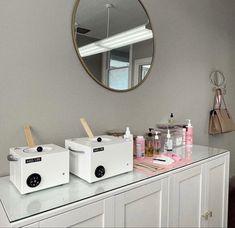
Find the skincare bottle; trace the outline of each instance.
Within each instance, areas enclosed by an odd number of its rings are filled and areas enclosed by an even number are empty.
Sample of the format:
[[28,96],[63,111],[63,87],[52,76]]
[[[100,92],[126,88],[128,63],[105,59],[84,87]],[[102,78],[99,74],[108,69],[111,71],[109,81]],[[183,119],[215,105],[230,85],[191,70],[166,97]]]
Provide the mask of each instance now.
[[133,136],[130,131],[129,127],[126,127],[126,131],[124,137],[125,140],[127,141],[131,140],[129,141],[133,141]]
[[143,136],[137,136],[136,141],[136,156],[138,157],[140,157],[144,158],[145,156],[145,140]]
[[191,120],[188,119],[187,122],[188,122],[186,127],[186,131],[185,138],[186,145],[192,145],[193,143],[193,127],[191,123]]
[[168,124],[170,124],[170,125],[175,123],[174,115],[175,114],[171,113],[170,118],[168,120]]
[[161,147],[161,143],[159,137],[159,133],[161,133],[157,131],[155,132],[154,147],[154,151],[155,155],[158,155],[160,152]]
[[154,129],[150,128],[149,127],[149,131],[146,138],[145,154],[147,157],[152,157],[154,153],[154,139],[152,131]]
[[185,145],[186,143],[186,125],[183,125],[182,130],[182,145]]
[[167,151],[172,151],[173,149],[173,141],[171,137],[170,131],[168,128],[166,143],[165,141],[164,150]]
[[136,143],[136,158],[140,158],[144,157],[142,152],[141,145],[142,144]]

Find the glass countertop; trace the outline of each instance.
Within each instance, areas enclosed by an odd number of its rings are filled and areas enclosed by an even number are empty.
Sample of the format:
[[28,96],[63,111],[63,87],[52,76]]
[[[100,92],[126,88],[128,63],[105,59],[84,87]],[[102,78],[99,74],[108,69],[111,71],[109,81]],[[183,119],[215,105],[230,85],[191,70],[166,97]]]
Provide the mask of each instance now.
[[55,187],[24,195],[21,195],[10,181],[8,176],[0,178],[0,199],[10,222],[14,222],[26,218],[57,208],[99,195],[146,179],[151,178],[187,165],[227,152],[227,150],[214,148],[203,146],[194,145],[190,147],[186,147],[186,146],[175,149],[174,152],[183,158],[180,162],[176,162],[171,165],[166,166],[162,170],[152,173],[141,172],[141,170],[135,169],[131,172],[123,174],[103,180],[90,184],[83,180],[73,175],[70,175],[70,183],[61,186]]

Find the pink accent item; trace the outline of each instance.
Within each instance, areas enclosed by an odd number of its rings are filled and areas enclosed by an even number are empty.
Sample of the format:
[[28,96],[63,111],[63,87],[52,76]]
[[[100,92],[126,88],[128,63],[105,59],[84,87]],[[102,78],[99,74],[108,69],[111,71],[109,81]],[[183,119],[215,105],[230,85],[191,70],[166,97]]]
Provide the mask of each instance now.
[[220,94],[216,96],[215,100],[214,109],[220,109],[221,107],[221,95]]
[[145,151],[145,140],[143,136],[137,136],[136,140],[136,144],[140,144],[141,145],[141,149],[142,157],[144,157]]
[[186,130],[186,145],[192,145],[193,143],[193,128],[191,127],[187,127]]
[[[140,159],[134,159],[134,170],[141,173],[145,174],[149,176],[153,176],[169,171],[178,167],[181,167],[192,162],[191,159],[191,152],[190,155],[182,159],[181,157],[174,153],[169,152],[165,152],[160,155],[159,155],[152,157],[147,157]],[[161,158],[161,155],[168,156],[174,160],[176,161],[169,165],[162,165],[153,163],[153,158]],[[139,166],[137,166],[135,165],[139,163],[146,163],[152,165],[156,165],[154,166],[159,167],[163,169],[160,169],[155,172]]]
[[[178,161],[182,160],[180,156],[174,153],[168,152],[164,152],[162,155],[172,158],[175,162]],[[160,154],[159,159],[161,156]]]

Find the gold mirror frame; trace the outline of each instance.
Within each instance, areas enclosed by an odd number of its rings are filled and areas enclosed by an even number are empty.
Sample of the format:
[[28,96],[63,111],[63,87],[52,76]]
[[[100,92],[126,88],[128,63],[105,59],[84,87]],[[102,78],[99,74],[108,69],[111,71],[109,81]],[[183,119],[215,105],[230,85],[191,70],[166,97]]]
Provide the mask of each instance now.
[[[78,8],[80,0],[76,0],[75,3],[73,10],[72,17],[71,27],[73,43],[75,50],[80,61],[85,70],[92,79],[104,88],[114,92],[127,92],[135,89],[144,83],[144,82],[148,77],[151,71],[154,60],[155,48],[154,37],[152,38],[153,40],[153,49],[151,65],[148,71],[143,80],[136,85],[128,89],[124,90],[119,90],[111,88],[105,85],[98,80],[97,79],[90,71],[83,60],[83,59],[80,55],[76,41],[75,31],[74,27],[76,18],[76,15]],[[149,20],[149,23],[154,35],[154,33],[151,21],[148,14],[146,9],[140,0],[137,0],[143,8]]]

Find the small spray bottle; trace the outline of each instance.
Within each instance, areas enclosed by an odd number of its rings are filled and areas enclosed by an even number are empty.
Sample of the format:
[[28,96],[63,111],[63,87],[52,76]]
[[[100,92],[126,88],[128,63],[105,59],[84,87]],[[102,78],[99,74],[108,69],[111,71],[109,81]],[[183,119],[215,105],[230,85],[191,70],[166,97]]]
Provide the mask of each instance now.
[[164,150],[167,151],[172,151],[173,149],[173,141],[171,137],[170,131],[168,128],[166,143],[165,141]]
[[159,138],[159,134],[160,132],[159,131],[155,131],[155,135],[154,142],[155,140],[154,145],[154,151],[155,155],[158,155],[160,152],[161,147],[161,143]]
[[168,120],[168,124],[173,125],[175,123],[174,114],[172,113],[171,112],[170,117]]

